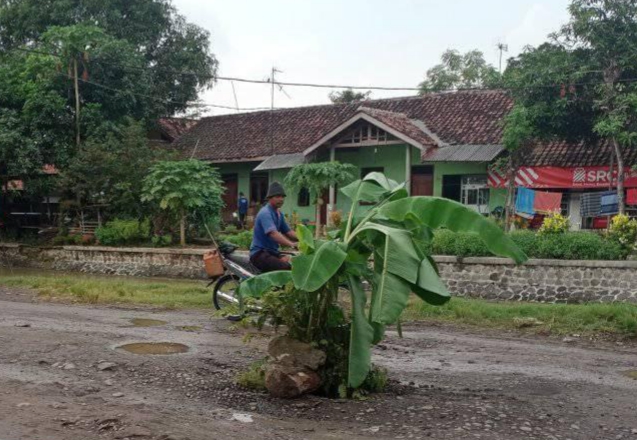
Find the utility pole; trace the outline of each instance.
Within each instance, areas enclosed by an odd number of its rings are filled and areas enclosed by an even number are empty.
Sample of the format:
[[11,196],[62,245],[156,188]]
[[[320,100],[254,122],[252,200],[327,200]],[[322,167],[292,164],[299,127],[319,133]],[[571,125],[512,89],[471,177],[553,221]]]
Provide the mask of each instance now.
[[282,71],[278,70],[274,65],[271,70],[271,75],[270,79],[271,87],[271,98],[270,121],[270,146],[271,154],[273,155],[275,154],[274,147],[274,137],[273,116],[274,106],[275,84],[275,77],[276,73],[282,73]]
[[499,72],[502,73],[502,64],[503,52],[508,52],[508,45],[503,43],[499,43],[497,44],[497,48],[499,51]]

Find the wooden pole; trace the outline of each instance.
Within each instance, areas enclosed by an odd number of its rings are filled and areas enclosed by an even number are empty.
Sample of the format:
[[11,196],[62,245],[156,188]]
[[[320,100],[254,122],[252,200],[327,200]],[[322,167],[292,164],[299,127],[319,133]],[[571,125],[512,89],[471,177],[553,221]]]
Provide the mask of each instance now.
[[[327,224],[332,227],[332,213],[335,209],[335,186],[330,184],[329,191],[329,202],[327,212]],[[330,162],[335,162],[335,147],[331,145],[330,150]]]
[[405,190],[406,188],[408,194],[411,194],[411,145],[408,144],[406,147],[405,168]]

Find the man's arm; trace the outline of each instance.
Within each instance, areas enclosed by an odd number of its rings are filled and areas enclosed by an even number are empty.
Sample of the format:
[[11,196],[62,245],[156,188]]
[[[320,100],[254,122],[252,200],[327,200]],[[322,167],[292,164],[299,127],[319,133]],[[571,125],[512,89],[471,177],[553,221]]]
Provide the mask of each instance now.
[[[293,248],[297,247],[296,243],[293,242],[284,235],[277,231],[273,231],[268,234],[274,241],[275,241],[280,245]],[[296,234],[295,234],[291,231],[289,231],[286,235],[294,234],[292,238],[296,238]]]
[[293,230],[289,230],[285,235],[290,239],[295,241],[299,241],[298,240],[297,234]]

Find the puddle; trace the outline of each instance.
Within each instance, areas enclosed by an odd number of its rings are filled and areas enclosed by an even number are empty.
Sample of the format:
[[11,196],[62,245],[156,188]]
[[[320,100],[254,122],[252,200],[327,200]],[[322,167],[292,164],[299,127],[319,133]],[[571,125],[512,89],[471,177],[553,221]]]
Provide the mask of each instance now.
[[116,347],[130,353],[142,355],[166,355],[184,353],[189,352],[189,347],[186,345],[177,343],[159,342],[155,342],[151,343],[132,343],[123,345]]
[[196,332],[202,330],[202,327],[200,326],[178,326],[177,329],[180,330],[188,332]]
[[134,327],[147,327],[162,326],[167,324],[167,322],[165,321],[153,319],[139,318],[132,318],[131,321]]
[[633,371],[628,371],[621,373],[625,376],[634,380],[637,380],[637,370],[631,370]]

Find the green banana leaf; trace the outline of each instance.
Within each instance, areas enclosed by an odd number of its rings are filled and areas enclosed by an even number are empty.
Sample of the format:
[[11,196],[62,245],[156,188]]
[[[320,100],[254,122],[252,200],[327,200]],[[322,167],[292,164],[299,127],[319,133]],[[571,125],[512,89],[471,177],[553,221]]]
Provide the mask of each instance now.
[[371,346],[374,339],[374,330],[371,324],[367,320],[365,314],[365,308],[366,298],[361,281],[358,277],[351,275],[347,276],[351,299],[352,306],[350,339],[348,359],[349,359],[348,382],[348,386],[352,388],[357,388],[364,382],[371,368]]
[[305,225],[299,224],[296,229],[297,237],[299,241],[299,250],[304,254],[309,254],[315,250],[315,244],[313,235],[311,231]]
[[433,305],[441,305],[447,302],[451,297],[446,287],[440,278],[434,265],[429,258],[424,258],[421,262],[418,274],[418,280],[417,284],[411,286],[411,290],[424,301]]
[[314,292],[320,288],[332,277],[338,272],[346,258],[347,254],[339,243],[328,241],[318,248],[316,252],[310,255],[301,255],[292,259],[292,278],[297,289],[309,292]]
[[418,196],[399,200],[388,203],[378,209],[379,215],[395,221],[403,221],[410,213],[414,215],[428,227],[432,229],[444,227],[456,232],[473,232],[478,234],[485,243],[489,250],[496,255],[513,259],[517,264],[521,264],[527,260],[527,256],[519,248],[496,224],[478,213],[457,202],[442,198]]
[[283,286],[292,281],[292,273],[289,271],[272,271],[274,272],[269,272],[250,278],[240,283],[238,293],[244,297],[248,297],[259,298],[264,293],[275,287]]

